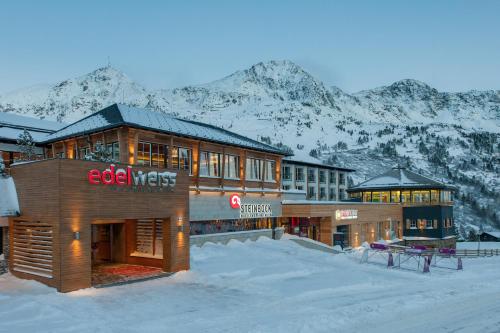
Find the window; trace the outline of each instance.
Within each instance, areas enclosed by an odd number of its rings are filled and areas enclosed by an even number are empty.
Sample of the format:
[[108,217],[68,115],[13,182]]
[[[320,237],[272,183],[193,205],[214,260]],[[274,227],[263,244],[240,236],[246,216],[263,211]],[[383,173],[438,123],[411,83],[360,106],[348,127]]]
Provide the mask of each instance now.
[[290,185],[284,185],[283,184],[282,189],[286,191],[290,190]]
[[144,142],[140,141],[138,144],[137,159],[137,164],[140,165],[156,167],[161,168],[165,168],[167,163],[166,162],[168,154],[168,146],[163,145],[154,143]]
[[263,161],[259,159],[251,158],[247,158],[246,161],[246,179],[249,180],[254,180],[258,181],[262,180],[262,173]]
[[336,184],[336,172],[334,171],[330,171],[329,174],[329,183],[332,184]]
[[316,190],[315,192],[316,187],[314,186],[309,186],[308,189],[307,194],[307,198],[310,199],[315,199],[316,197]]
[[450,202],[452,201],[451,196],[451,192],[449,191],[441,191],[441,202]]
[[176,168],[180,170],[184,170],[189,171],[189,174],[192,174],[192,152],[189,148],[174,147],[173,154],[173,160],[174,168]]
[[413,196],[413,202],[417,203],[428,202],[430,201],[430,192],[428,191],[414,191],[412,192]]
[[79,155],[79,159],[85,159],[87,155],[88,156],[89,156],[91,151],[90,148],[91,147],[84,147],[86,148],[81,148],[79,149],[80,153]]
[[320,196],[320,200],[326,200],[327,198],[326,192],[326,188],[322,187],[320,187],[319,196]]
[[392,191],[391,194],[391,202],[400,202],[400,191]]
[[326,183],[326,171],[322,170],[320,170],[319,173],[319,182],[322,183]]
[[304,168],[295,167],[295,180],[298,181],[304,181]]
[[379,202],[381,201],[380,192],[372,192],[372,202]]
[[372,201],[371,192],[364,192],[363,195],[363,202],[370,202]]
[[120,160],[119,153],[120,155],[119,147],[119,143],[117,142],[112,142],[114,143],[110,143],[106,144],[106,149],[112,160],[112,161],[119,162]]
[[339,173],[339,185],[344,185],[346,184],[346,180],[345,173]]
[[432,229],[433,227],[433,221],[430,219],[425,220],[426,222],[426,228],[428,229]]
[[411,220],[410,223],[410,227],[411,229],[415,229],[417,228],[417,224],[416,220]]
[[308,168],[307,170],[308,178],[308,182],[315,182],[316,180],[316,172],[315,172],[316,170],[312,168]]
[[329,190],[329,200],[336,201],[337,199],[336,192],[336,188],[334,187],[330,187]]
[[296,188],[296,190],[303,191],[304,189],[305,188],[301,185],[297,185]]
[[221,153],[215,153],[211,152],[201,151],[200,154],[200,176],[209,177],[220,177],[221,173]]
[[158,220],[148,219],[146,220],[137,220],[136,225],[136,250],[132,255],[138,256],[142,256],[159,258],[163,258],[163,220]]
[[282,179],[285,180],[290,180],[292,179],[291,172],[291,167],[289,166],[283,166],[282,169]]
[[265,181],[270,182],[274,182],[276,178],[276,162],[273,160],[266,160],[265,162],[266,167],[265,172]]
[[431,202],[433,203],[437,203],[439,200],[439,191],[437,190],[431,190]]
[[239,156],[233,155],[225,155],[225,166],[224,177],[227,179],[238,179],[240,178],[239,167]]
[[404,191],[402,192],[401,193],[401,202],[406,203],[406,202],[410,202],[411,200],[411,195],[410,191]]
[[347,198],[346,191],[345,189],[339,189],[339,199],[341,200],[345,200]]

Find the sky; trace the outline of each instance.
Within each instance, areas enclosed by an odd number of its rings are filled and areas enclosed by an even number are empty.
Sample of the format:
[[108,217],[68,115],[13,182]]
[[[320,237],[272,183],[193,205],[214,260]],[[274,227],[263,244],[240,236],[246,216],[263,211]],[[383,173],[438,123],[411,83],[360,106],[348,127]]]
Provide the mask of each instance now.
[[188,1],[93,1],[18,1],[2,2],[0,9],[0,94],[38,84],[53,83],[85,74],[109,63],[148,89],[169,88],[210,82],[262,61],[289,59],[329,85],[334,85],[350,93],[389,84],[400,79],[410,78],[420,80],[442,91],[500,89],[500,1],[383,1],[259,1]]

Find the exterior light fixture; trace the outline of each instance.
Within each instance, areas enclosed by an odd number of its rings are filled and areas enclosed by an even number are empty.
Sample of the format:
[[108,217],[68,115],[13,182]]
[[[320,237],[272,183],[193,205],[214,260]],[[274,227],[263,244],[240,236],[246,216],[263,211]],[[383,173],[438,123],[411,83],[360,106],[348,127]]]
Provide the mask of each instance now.
[[182,216],[179,216],[177,220],[177,231],[179,232],[183,232],[184,230],[183,220]]
[[80,233],[81,232],[77,231],[73,233],[73,239],[76,240],[80,240]]

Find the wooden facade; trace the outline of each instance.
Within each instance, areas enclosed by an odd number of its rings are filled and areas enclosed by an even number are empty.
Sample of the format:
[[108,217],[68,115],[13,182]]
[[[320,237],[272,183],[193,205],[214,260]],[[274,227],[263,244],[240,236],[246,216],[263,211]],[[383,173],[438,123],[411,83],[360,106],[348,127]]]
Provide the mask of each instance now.
[[[22,216],[10,220],[10,250],[9,264],[11,273],[21,278],[35,279],[64,292],[91,287],[91,224],[115,224],[123,226],[117,229],[117,238],[133,237],[132,229],[136,219],[161,219],[163,223],[163,259],[157,261],[131,256],[131,250],[124,247],[131,242],[118,242],[124,246],[116,248],[116,256],[126,263],[159,266],[165,271],[172,272],[189,269],[189,178],[186,171],[175,170],[177,177],[176,184],[170,190],[160,191],[137,191],[130,188],[89,183],[88,174],[90,169],[104,170],[110,167],[109,163],[64,159],[53,159],[12,166],[11,173],[15,180]],[[145,167],[139,167],[146,172],[153,169]]]
[[[192,152],[192,167],[190,177],[190,185],[195,188],[204,187],[220,188],[224,187],[258,189],[271,189],[276,190],[280,189],[281,161],[283,156],[240,147],[172,135],[124,126],[117,128],[52,143],[46,149],[46,156],[51,157],[62,157],[70,159],[76,159],[75,153],[86,147],[94,148],[98,141],[105,145],[114,142],[118,142],[120,154],[120,163],[134,165],[138,164],[138,142],[154,143],[168,146],[169,151],[166,166],[171,169],[174,164],[172,160],[174,147],[189,148]],[[223,177],[204,177],[200,175],[199,164],[201,151],[213,152],[222,154],[221,164],[224,171],[225,154],[235,155],[239,157],[239,179],[227,179]],[[257,158],[263,160],[271,160],[275,162],[275,181],[265,181],[265,171],[262,172],[262,180],[246,180],[246,158]]]
[[[390,234],[385,231],[391,229],[397,232],[402,232],[402,208],[399,204],[345,203],[332,203],[318,204],[312,203],[284,204],[282,208],[283,218],[292,217],[304,217],[319,220],[320,226],[320,232],[319,241],[331,246],[333,245],[333,240],[332,235],[336,231],[338,226],[344,225],[348,227],[349,232],[349,237],[348,241],[351,246],[360,246],[364,241],[369,242],[373,242],[381,238],[385,239],[389,239]],[[355,219],[337,219],[336,214],[338,210],[352,210],[357,212]]]

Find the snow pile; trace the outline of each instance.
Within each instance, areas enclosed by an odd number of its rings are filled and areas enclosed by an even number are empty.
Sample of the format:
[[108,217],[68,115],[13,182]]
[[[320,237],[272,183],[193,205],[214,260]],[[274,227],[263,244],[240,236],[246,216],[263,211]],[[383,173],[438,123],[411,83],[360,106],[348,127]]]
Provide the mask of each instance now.
[[500,257],[464,260],[465,271],[437,270],[427,275],[387,269],[383,266],[360,264],[346,255],[334,255],[304,248],[289,240],[275,241],[262,238],[258,241],[242,243],[232,240],[227,246],[207,244],[201,248],[192,247],[192,270],[176,274],[171,277],[134,284],[102,289],[88,289],[66,294],[60,294],[49,288],[35,282],[15,279],[10,275],[0,276],[0,330],[11,332],[87,332],[92,331],[159,332],[359,332],[368,329],[372,332],[430,332],[497,332],[499,323],[500,298]]

